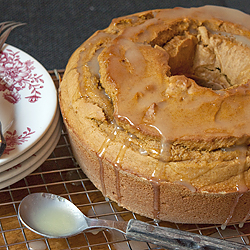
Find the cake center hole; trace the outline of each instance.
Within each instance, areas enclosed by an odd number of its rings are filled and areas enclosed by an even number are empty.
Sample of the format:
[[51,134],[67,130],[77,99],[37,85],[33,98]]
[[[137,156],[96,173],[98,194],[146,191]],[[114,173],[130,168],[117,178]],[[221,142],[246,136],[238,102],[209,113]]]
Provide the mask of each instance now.
[[[230,59],[235,51],[229,49],[234,46],[240,47],[241,46],[234,41],[230,40],[229,37],[209,32],[205,26],[200,26],[194,31],[184,31],[182,34],[176,35],[162,45],[162,48],[166,50],[169,56],[169,67],[170,65],[172,75],[183,75],[194,80],[198,85],[215,90],[226,89],[234,85],[239,84],[230,79],[232,74],[232,70],[227,65],[227,60],[221,60],[222,55],[224,58],[227,53],[223,51],[229,51],[228,56],[229,54]],[[219,51],[217,48],[218,44],[223,44]],[[237,75],[238,70],[235,68],[234,70]]]

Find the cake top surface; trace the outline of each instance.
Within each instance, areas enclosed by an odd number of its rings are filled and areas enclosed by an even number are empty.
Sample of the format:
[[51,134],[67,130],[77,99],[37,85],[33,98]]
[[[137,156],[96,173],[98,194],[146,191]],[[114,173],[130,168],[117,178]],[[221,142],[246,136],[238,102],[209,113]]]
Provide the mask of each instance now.
[[[116,19],[111,24],[105,32],[114,35],[98,53],[100,83],[111,100],[114,108],[113,117],[119,126],[130,127],[132,132],[137,131],[154,136],[161,136],[167,141],[198,139],[210,140],[215,137],[241,137],[245,135],[250,135],[250,129],[248,125],[250,121],[250,96],[248,79],[250,79],[249,65],[250,49],[244,42],[249,42],[249,31],[244,27],[239,27],[238,23],[245,23],[245,16],[231,15],[216,8],[211,10],[209,6],[197,9],[190,9],[176,8],[172,10],[158,10]],[[104,33],[100,33],[94,38],[102,37]],[[232,22],[226,22],[227,18]],[[234,20],[238,22],[233,24]]]

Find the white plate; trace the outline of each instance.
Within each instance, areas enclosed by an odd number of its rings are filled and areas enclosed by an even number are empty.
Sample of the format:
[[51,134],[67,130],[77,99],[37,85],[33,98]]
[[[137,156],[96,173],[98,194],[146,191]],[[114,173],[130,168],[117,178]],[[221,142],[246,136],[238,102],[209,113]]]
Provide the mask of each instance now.
[[1,166],[0,167],[0,173],[22,162],[27,159],[34,154],[42,147],[44,146],[44,145],[49,139],[54,132],[56,127],[57,126],[60,115],[59,106],[58,108],[54,119],[52,122],[51,126],[47,131],[45,135],[32,147],[27,151],[11,161],[6,163]]
[[47,131],[51,124],[55,115],[57,107],[57,92],[52,79],[44,67],[32,57],[26,53],[10,45],[5,45],[0,55],[0,75],[4,77],[8,83],[5,87],[1,81],[0,84],[0,95],[3,95],[5,99],[14,104],[14,120],[12,125],[5,134],[5,138],[7,142],[7,147],[4,155],[1,156],[0,161],[0,166],[10,161],[24,153],[40,140]]
[[50,155],[53,151],[57,144],[60,138],[61,134],[61,121],[58,122],[59,126],[57,130],[49,140],[47,144],[36,153],[36,156],[33,156],[23,162],[18,166],[6,171],[10,173],[6,174],[5,173],[5,172],[1,173],[2,178],[0,176],[0,189],[1,189],[10,185],[11,185],[25,177],[37,169]]

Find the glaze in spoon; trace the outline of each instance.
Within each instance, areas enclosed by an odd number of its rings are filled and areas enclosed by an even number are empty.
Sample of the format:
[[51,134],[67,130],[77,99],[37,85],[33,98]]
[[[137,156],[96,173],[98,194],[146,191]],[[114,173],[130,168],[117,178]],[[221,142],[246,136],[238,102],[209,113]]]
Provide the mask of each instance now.
[[25,197],[20,203],[18,211],[18,217],[25,226],[36,233],[49,238],[56,238],[73,236],[87,230],[104,228],[117,230],[125,234],[128,239],[148,242],[160,246],[162,246],[170,250],[189,250],[193,249],[220,250],[226,249],[229,250],[245,250],[250,249],[250,246],[209,237],[170,228],[155,226],[147,223],[132,219],[129,222],[94,219],[86,217],[75,205],[65,198],[53,194],[45,193],[35,193]]

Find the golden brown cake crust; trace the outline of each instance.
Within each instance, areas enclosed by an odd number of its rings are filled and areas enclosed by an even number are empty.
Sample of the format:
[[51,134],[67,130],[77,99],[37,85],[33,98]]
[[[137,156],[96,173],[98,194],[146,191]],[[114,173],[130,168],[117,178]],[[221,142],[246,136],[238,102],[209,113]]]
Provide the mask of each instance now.
[[77,161],[92,182],[108,197],[130,210],[151,218],[186,223],[214,223],[243,222],[248,218],[250,204],[248,187],[250,187],[249,165],[250,117],[250,49],[245,43],[250,37],[249,27],[245,25],[245,20],[250,20],[249,16],[235,10],[211,6],[206,6],[201,8],[162,10],[154,10],[114,19],[108,28],[97,32],[79,47],[70,58],[61,84],[59,97],[62,114],[71,140],[71,144]]

